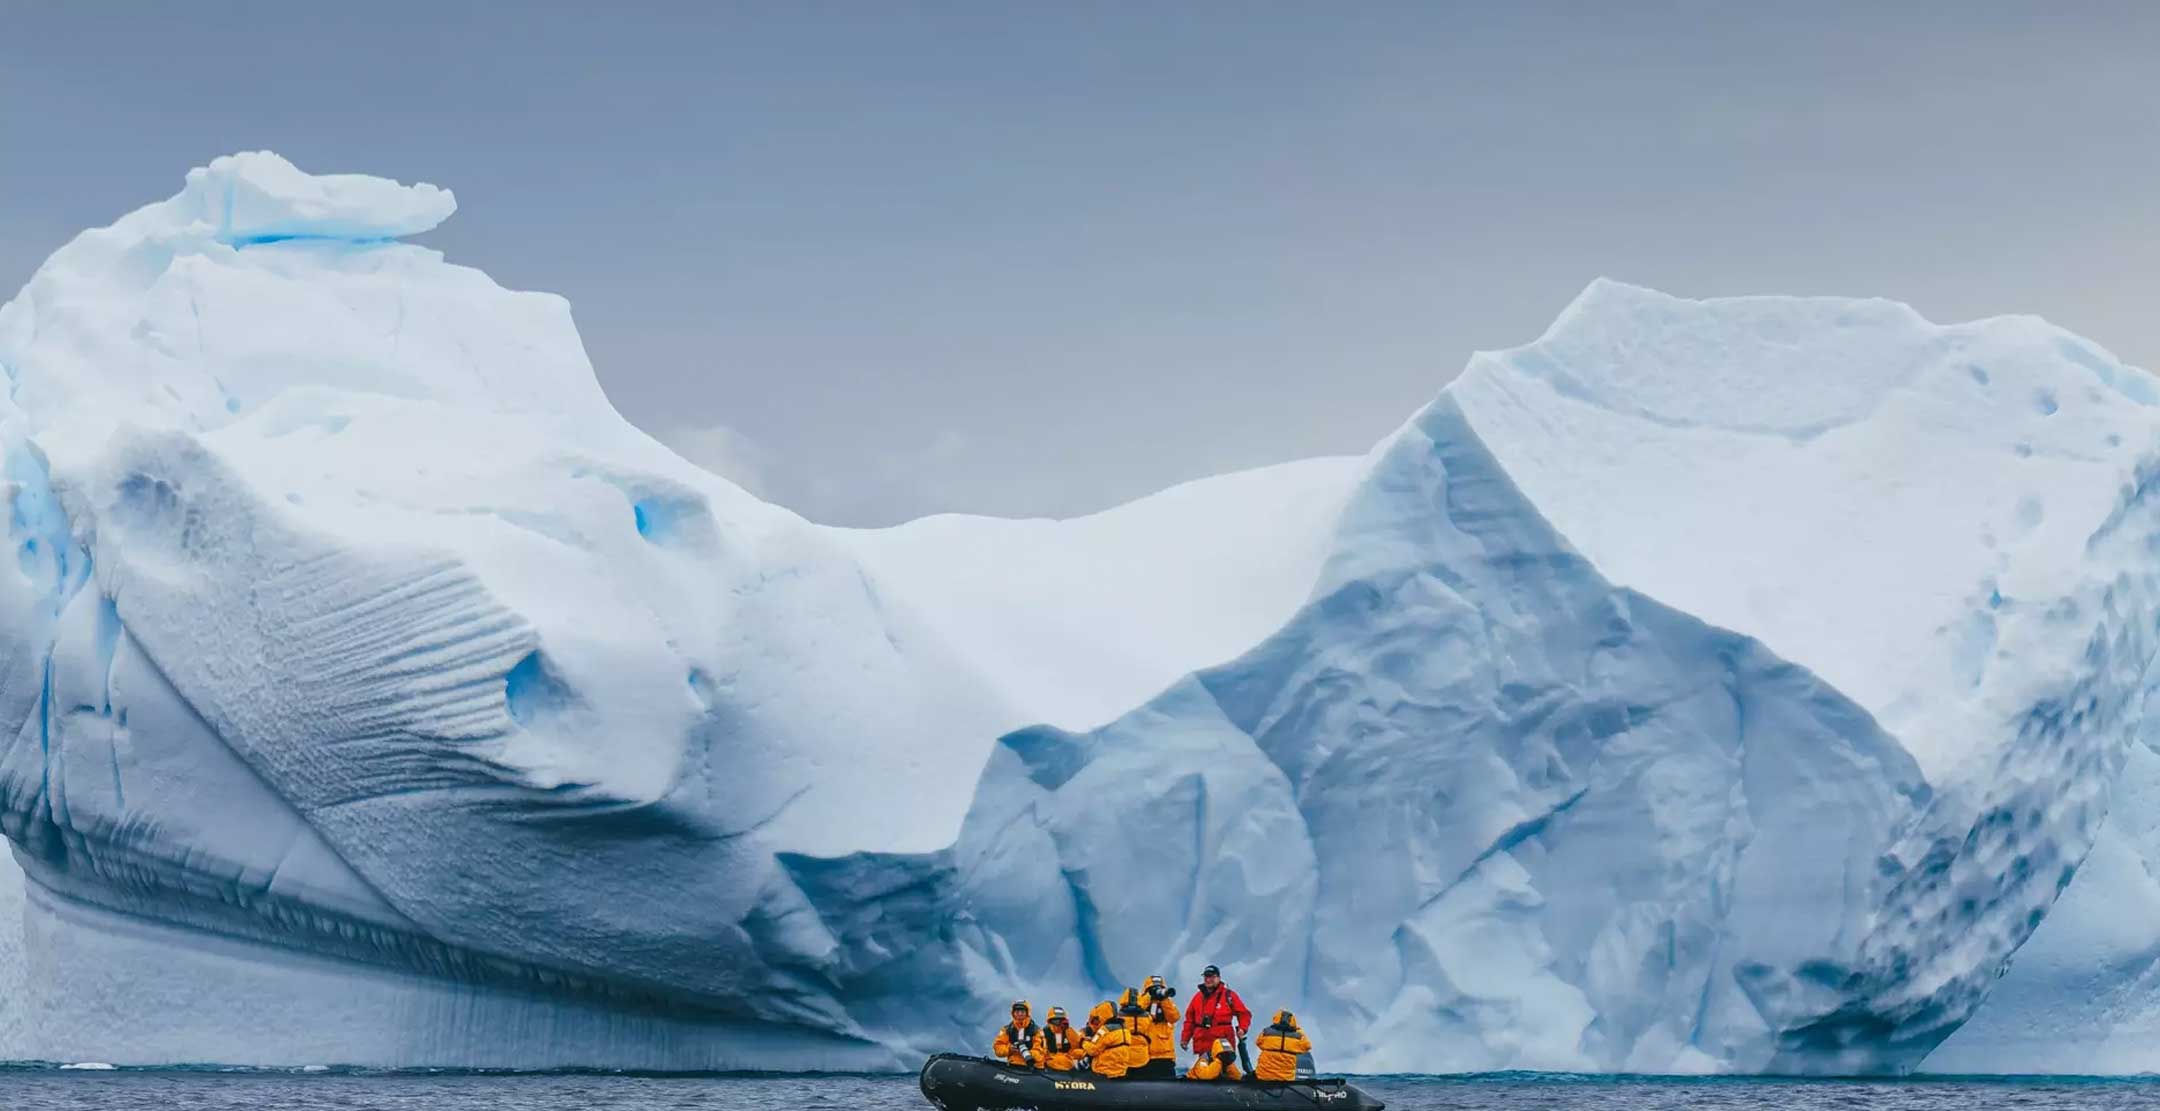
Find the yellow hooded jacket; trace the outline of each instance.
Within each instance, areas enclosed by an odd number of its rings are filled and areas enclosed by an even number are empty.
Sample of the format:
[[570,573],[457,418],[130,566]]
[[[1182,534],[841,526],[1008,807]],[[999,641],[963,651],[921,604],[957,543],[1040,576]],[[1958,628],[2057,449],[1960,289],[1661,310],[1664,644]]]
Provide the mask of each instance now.
[[1063,1017],[1062,1012],[1053,1011],[1052,1020],[1044,1024],[1036,1040],[1038,1060],[1043,1067],[1051,1071],[1068,1072],[1074,1070],[1077,1059],[1081,1056],[1082,1034],[1068,1024],[1061,1029],[1057,1024]]
[[1188,1079],[1199,1080],[1213,1080],[1224,1079],[1236,1082],[1244,1077],[1225,1041],[1223,1050],[1219,1055],[1212,1046],[1199,1046],[1199,1056],[1186,1074]]
[[[1175,1060],[1176,1055],[1180,1014],[1173,996],[1160,976],[1151,976],[1139,993],[1139,1002],[1146,1009],[1145,1028],[1151,1043],[1151,1058],[1161,1060]],[[1158,987],[1164,988],[1158,997],[1151,989]]]
[[[1129,1033],[1129,1047],[1126,1058],[1130,1069],[1143,1069],[1154,1056],[1153,1046],[1157,1033],[1154,1029],[1145,1008],[1145,1000],[1136,989],[1126,989],[1119,999],[1119,1013]],[[1163,1036],[1170,1036],[1167,1031],[1162,1031]]]
[[1027,1012],[1018,1012],[1014,1020],[999,1028],[993,1043],[993,1054],[1012,1065],[1025,1066],[1029,1064],[1028,1055],[1032,1054],[1034,1067],[1042,1068],[1043,1052],[1041,1028],[1029,1017],[1022,1021]]
[[1125,1075],[1130,1063],[1129,1057],[1132,1047],[1131,1037],[1121,1018],[1113,1015],[1086,1041],[1083,1052],[1091,1059],[1091,1070],[1095,1075],[1107,1078],[1119,1078]]
[[1091,1068],[1090,1051],[1091,1044],[1109,1018],[1115,1015],[1115,1006],[1107,1000],[1092,1007],[1087,1014],[1085,1025],[1077,1031],[1081,1046],[1080,1053],[1080,1064],[1083,1069]]
[[1277,1011],[1266,1029],[1255,1039],[1261,1055],[1254,1068],[1255,1078],[1264,1081],[1290,1081],[1296,1078],[1297,1055],[1311,1051],[1311,1043],[1288,1011]]

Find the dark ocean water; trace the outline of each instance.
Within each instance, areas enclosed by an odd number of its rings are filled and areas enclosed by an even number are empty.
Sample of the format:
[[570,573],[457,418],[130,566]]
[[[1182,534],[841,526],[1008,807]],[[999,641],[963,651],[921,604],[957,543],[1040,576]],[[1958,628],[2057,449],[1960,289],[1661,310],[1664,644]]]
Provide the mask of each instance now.
[[[702,1111],[790,1111],[794,1109],[926,1110],[913,1077],[655,1077],[589,1074],[325,1073],[117,1070],[0,1069],[0,1111],[59,1109],[199,1109],[206,1111],[362,1111],[379,1108],[405,1111],[698,1109]],[[1754,1111],[1821,1111],[1880,1108],[1937,1111],[2151,1108],[2160,1111],[2160,1079],[1811,1081],[1741,1079],[1583,1078],[1514,1075],[1470,1078],[1386,1077],[1356,1081],[1395,1111],[1574,1109],[1609,1111],[1696,1108]]]

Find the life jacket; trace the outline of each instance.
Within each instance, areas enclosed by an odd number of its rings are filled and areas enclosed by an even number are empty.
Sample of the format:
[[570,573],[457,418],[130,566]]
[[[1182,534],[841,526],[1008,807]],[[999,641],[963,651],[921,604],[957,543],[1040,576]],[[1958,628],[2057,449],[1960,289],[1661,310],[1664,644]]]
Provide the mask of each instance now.
[[1298,1055],[1311,1052],[1311,1043],[1302,1030],[1294,1026],[1283,1026],[1279,1021],[1264,1030],[1256,1040],[1260,1055],[1254,1070],[1256,1078],[1263,1081],[1289,1081],[1296,1079],[1296,1064]]
[[1128,1057],[1131,1038],[1121,1019],[1114,1016],[1086,1043],[1086,1051],[1091,1059],[1091,1071],[1097,1075],[1109,1078],[1124,1077],[1131,1062]]
[[1134,1067],[1143,1067],[1150,1060],[1174,1060],[1176,1055],[1175,1027],[1165,1016],[1159,1004],[1152,1005],[1148,997],[1134,989],[1127,989],[1120,998],[1121,1013],[1136,1039],[1146,1039],[1149,1052],[1144,1056],[1135,1055]]
[[1177,1014],[1174,1005],[1165,1000],[1159,1000],[1149,1006],[1144,1017],[1151,1043],[1151,1055],[1153,1059],[1174,1060],[1176,1056],[1176,1046]]
[[1008,1064],[1025,1065],[1027,1053],[1031,1051],[1040,1028],[1031,1020],[1024,1028],[1009,1023],[1000,1029],[996,1041],[996,1046],[1002,1046],[1001,1053]]
[[1224,984],[1211,993],[1204,987],[1197,990],[1190,1002],[1184,1017],[1184,1040],[1196,1043],[1205,1038],[1234,1038],[1240,1026],[1249,1026],[1251,1022],[1250,1012],[1235,991]]
[[1113,1002],[1105,1000],[1090,1008],[1087,1017],[1087,1024],[1081,1031],[1082,1056],[1090,1059],[1085,1062],[1086,1067],[1093,1069],[1093,1047],[1097,1037],[1104,1029],[1107,1022],[1116,1016],[1116,1008]]
[[1080,1053],[1083,1041],[1069,1026],[1062,1033],[1056,1026],[1044,1026],[1042,1034],[1042,1043],[1044,1050],[1044,1066],[1055,1071],[1071,1071],[1075,1065],[1075,1059]]
[[1153,1044],[1155,1033],[1151,1030],[1145,1010],[1137,1004],[1137,993],[1128,991],[1119,1013],[1127,1033],[1128,1050],[1125,1058],[1130,1068],[1144,1068],[1153,1057]]

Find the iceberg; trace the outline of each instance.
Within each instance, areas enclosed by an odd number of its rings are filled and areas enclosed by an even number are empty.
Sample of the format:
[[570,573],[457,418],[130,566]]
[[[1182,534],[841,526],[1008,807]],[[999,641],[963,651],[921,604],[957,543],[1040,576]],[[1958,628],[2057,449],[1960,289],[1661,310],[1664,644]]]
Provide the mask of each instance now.
[[[1691,302],[1601,281],[1532,346],[1479,358],[1437,401],[1372,453],[1309,601],[1284,627],[1237,660],[1200,671],[1125,719],[1082,735],[1023,729],[999,742],[956,850],[955,880],[1011,980],[1067,999],[1227,952],[1236,981],[1297,1006],[1362,1071],[1880,1072],[1913,1070],[1978,1009],[2096,842],[2150,690],[2155,631],[2150,381],[2057,329],[2023,318],[1939,328],[1888,302],[1770,298]],[[1052,859],[1070,891],[1038,896],[1027,878]]]
[[[448,191],[357,177],[311,178],[272,154],[240,154],[191,173],[183,193],[67,244],[0,313],[1,423],[16,560],[1,589],[0,699],[11,739],[0,756],[0,819],[26,875],[23,1004],[43,1040],[15,1056],[160,1060],[731,1067],[857,1067],[897,1061],[888,1038],[860,1028],[824,980],[837,955],[775,854],[934,848],[952,841],[983,757],[999,733],[1038,720],[1090,725],[1262,635],[1297,605],[1355,461],[1320,460],[1187,486],[1120,512],[1067,523],[931,520],[876,535],[814,526],[682,461],[617,416],[602,395],[560,298],[512,291],[400,240],[452,211]],[[965,553],[1001,553],[1014,572],[986,579]],[[1017,598],[1046,597],[1015,625]]]
[[1903,1072],[2016,1046],[2047,1067],[2046,1026],[2099,1032],[2145,1021],[2152,931],[2110,924],[2104,901],[2149,887],[2154,751],[2141,742],[2159,625],[2156,383],[2088,342],[2030,317],[1937,327],[1891,301],[1769,297],[1690,301],[1600,280],[1530,346],[1486,355],[1365,457],[1309,460],[1204,480],[1069,522],[939,516],[880,531],[814,525],[680,459],[613,412],[560,297],[510,291],[411,242],[455,211],[450,191],[354,175],[313,176],[262,152],[193,171],[182,192],[61,247],[0,312],[0,437],[15,563],[0,575],[0,821],[17,866],[1,872],[0,1056],[98,1062],[883,1069],[974,1043],[1014,994],[1083,1006],[1145,976],[1219,963],[1252,1004],[1298,1009],[1334,1069]]

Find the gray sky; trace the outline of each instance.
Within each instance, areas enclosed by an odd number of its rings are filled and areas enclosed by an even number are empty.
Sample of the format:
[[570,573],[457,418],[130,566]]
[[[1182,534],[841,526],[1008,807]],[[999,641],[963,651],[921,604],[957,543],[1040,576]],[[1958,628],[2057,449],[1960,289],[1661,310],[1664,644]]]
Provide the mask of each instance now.
[[426,241],[512,285],[566,294],[607,391],[627,417],[816,520],[874,525],[937,510],[1069,516],[1212,472],[1369,446],[1455,375],[1470,351],[1529,341],[1590,278],[1603,274],[1688,295],[1777,292],[1891,295],[1940,320],[2036,311],[2150,368],[2160,355],[2160,4],[1700,4],[858,3],[737,5],[57,3],[0,0],[0,286],[9,292],[73,232],[175,191],[186,169],[233,149],[273,148],[309,170],[369,172],[453,187],[462,211]]

